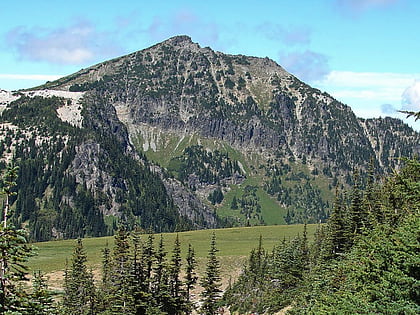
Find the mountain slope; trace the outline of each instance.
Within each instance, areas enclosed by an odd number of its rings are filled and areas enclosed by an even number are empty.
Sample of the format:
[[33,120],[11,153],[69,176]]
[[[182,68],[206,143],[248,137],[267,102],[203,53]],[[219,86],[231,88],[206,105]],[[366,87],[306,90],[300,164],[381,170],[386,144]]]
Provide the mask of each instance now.
[[[370,158],[386,172],[400,165],[397,157],[419,153],[420,135],[398,120],[388,118],[367,120],[358,119],[349,107],[300,81],[270,59],[228,55],[201,47],[186,36],[177,36],[147,49],[84,69],[72,75],[23,93],[28,97],[6,96],[8,105],[2,117],[3,126],[9,126],[3,137],[10,146],[18,147],[20,137],[33,139],[33,150],[37,151],[45,138],[54,144],[59,137],[63,143],[55,153],[61,156],[66,148],[72,152],[63,166],[60,161],[39,162],[38,169],[55,169],[59,163],[62,178],[70,177],[73,189],[70,194],[64,192],[70,183],[57,184],[48,180],[29,204],[36,204],[40,211],[55,214],[63,204],[75,211],[89,197],[93,206],[77,216],[85,218],[87,213],[98,213],[107,228],[100,233],[110,233],[116,220],[160,231],[178,228],[201,228],[223,224],[228,225],[292,223],[325,221],[333,195],[333,185],[350,183],[354,167],[366,170]],[[58,95],[47,111],[52,118],[43,130],[39,124],[43,113],[35,110],[45,99],[36,94]],[[21,206],[16,205],[20,222],[35,222],[40,215],[23,216]],[[62,232],[56,233],[58,220],[48,224],[46,237],[61,236]],[[47,207],[50,193],[58,195],[54,204]],[[81,232],[93,224],[80,219]],[[86,197],[77,204],[73,199],[82,192]],[[24,126],[18,117],[27,117],[29,121]],[[28,156],[14,156],[24,162]],[[67,146],[74,141],[73,147]]]

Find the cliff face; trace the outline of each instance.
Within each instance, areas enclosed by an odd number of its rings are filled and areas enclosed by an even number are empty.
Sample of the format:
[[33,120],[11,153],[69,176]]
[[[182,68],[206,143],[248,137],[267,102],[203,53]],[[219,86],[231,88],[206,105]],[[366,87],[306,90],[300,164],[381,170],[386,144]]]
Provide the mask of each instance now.
[[[218,224],[251,224],[311,221],[323,220],[328,212],[328,199],[331,194],[323,183],[345,182],[354,168],[365,169],[372,156],[376,166],[384,172],[399,166],[399,156],[411,156],[420,153],[420,135],[398,120],[388,118],[364,120],[356,117],[349,107],[298,80],[270,59],[225,54],[201,47],[186,36],[178,36],[144,50],[96,65],[40,87],[14,95],[2,91],[1,107],[7,107],[1,120],[8,131],[3,132],[3,139],[11,148],[8,154],[5,149],[2,155],[10,160],[12,151],[21,152],[16,157],[22,161],[30,157],[30,152],[22,151],[19,146],[23,141],[41,156],[48,153],[40,144],[46,139],[55,143],[58,137],[63,144],[55,154],[62,156],[68,150],[67,162],[36,160],[41,170],[60,166],[61,181],[41,172],[45,179],[44,187],[31,199],[44,201],[36,205],[39,216],[29,217],[19,202],[18,211],[21,223],[29,219],[34,227],[46,209],[56,217],[47,222],[50,230],[62,230],[58,235],[75,236],[63,231],[72,227],[62,227],[63,216],[85,215],[94,212],[107,226],[109,233],[117,219],[160,231],[177,229],[214,227]],[[89,199],[93,205],[83,213],[76,212],[77,206]],[[70,208],[66,215],[55,209],[64,205]],[[214,210],[220,208],[224,220],[218,220]],[[232,197],[239,200],[240,206],[236,214]],[[81,230],[93,224],[80,219]],[[259,204],[269,205],[270,209],[260,209]],[[49,193],[54,197],[48,207]],[[220,192],[225,200],[215,197]],[[42,117],[50,117],[47,125]],[[25,117],[23,123],[18,117]]]
[[[419,142],[419,135],[400,122],[388,120],[381,123],[368,122],[368,126],[356,117],[349,107],[338,102],[330,96],[310,87],[289,74],[272,60],[252,57],[226,55],[198,45],[185,36],[178,36],[145,50],[86,69],[61,81],[50,84],[52,88],[101,92],[107,99],[101,103],[118,108],[119,118],[130,130],[145,137],[141,132],[145,125],[153,127],[165,132],[195,134],[224,141],[242,151],[257,151],[261,150],[276,151],[289,158],[300,159],[304,156],[308,162],[337,168],[337,172],[350,170],[355,166],[360,166],[372,156],[377,157],[381,166],[388,168],[395,166],[386,157],[394,152],[415,153],[420,149],[409,145]],[[405,139],[400,144],[407,149],[390,148],[384,136],[372,138],[373,133],[384,134],[380,131],[394,124],[400,127],[388,131],[397,143],[400,136]],[[380,151],[384,158],[377,156],[377,145],[389,152]]]

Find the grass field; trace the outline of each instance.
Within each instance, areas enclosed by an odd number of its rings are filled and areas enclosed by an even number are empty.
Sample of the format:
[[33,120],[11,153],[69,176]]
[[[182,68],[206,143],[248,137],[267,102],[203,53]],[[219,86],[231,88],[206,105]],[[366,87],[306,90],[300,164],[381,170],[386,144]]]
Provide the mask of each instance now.
[[[257,247],[260,235],[262,236],[264,248],[269,251],[284,238],[291,238],[303,232],[303,225],[279,225],[275,226],[262,226],[208,230],[191,231],[178,233],[181,244],[182,256],[186,256],[187,249],[189,242],[194,247],[198,263],[198,271],[199,275],[205,269],[206,258],[210,243],[211,234],[215,231],[216,237],[216,246],[219,251],[218,256],[222,266],[222,277],[227,278],[231,277],[235,278],[240,271],[243,264],[251,250]],[[38,255],[31,258],[28,265],[33,270],[40,270],[44,273],[54,275],[53,278],[54,285],[59,287],[62,280],[62,272],[65,268],[66,262],[66,258],[70,263],[73,250],[75,244],[75,240],[63,240],[59,241],[54,241],[38,243],[33,244],[37,247]],[[114,237],[104,237],[100,238],[87,238],[82,241],[88,257],[88,265],[95,270],[100,270],[101,262],[101,250],[107,246],[113,247]],[[176,233],[166,233],[162,234],[167,252],[170,253],[175,239]],[[308,225],[307,229],[309,239],[312,239],[317,225]],[[155,241],[159,241],[160,235],[155,235]],[[146,240],[148,236],[144,235],[143,239]]]

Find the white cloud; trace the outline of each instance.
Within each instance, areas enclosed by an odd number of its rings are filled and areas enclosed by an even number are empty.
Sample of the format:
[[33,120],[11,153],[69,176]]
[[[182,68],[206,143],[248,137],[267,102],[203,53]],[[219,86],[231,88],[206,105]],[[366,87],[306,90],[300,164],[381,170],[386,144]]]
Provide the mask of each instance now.
[[405,90],[402,96],[402,102],[401,102],[403,111],[404,110],[413,111],[420,111],[420,81],[415,81],[412,85]]
[[71,25],[64,27],[55,29],[37,28],[18,27],[8,32],[7,37],[7,42],[16,52],[18,57],[24,60],[41,61],[58,64],[70,64],[79,65],[97,60],[103,58],[114,56],[121,51],[117,44],[112,40],[113,34],[99,31],[94,25],[87,21],[77,21]]
[[[404,116],[396,111],[400,110],[420,110],[420,73],[414,73],[410,74],[402,73],[386,73],[364,72],[336,71],[332,71],[322,80],[316,81],[313,85],[318,88],[327,92],[340,101],[352,107],[357,116],[366,118],[383,116],[383,114],[404,119]],[[405,121],[416,129],[420,129],[420,122]]]
[[327,91],[337,98],[345,98],[379,100],[382,104],[389,103],[400,103],[403,92],[417,79],[420,78],[420,74],[386,73],[362,72],[338,71],[331,71],[324,79],[316,82],[317,87]]

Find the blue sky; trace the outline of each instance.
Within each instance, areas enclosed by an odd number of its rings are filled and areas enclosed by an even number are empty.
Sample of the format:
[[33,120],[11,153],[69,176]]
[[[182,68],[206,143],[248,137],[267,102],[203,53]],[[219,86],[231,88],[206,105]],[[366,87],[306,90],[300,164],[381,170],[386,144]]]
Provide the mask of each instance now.
[[[175,35],[186,34],[202,46],[207,46],[226,53],[248,55],[271,58],[302,80],[332,95],[341,101],[351,106],[359,117],[394,116],[404,118],[396,110],[420,110],[420,42],[418,34],[420,30],[420,0],[311,0],[291,1],[287,0],[197,1],[156,0],[152,1],[76,0],[68,1],[38,0],[20,0],[16,1],[3,1],[0,13],[0,88],[10,90],[31,87],[77,71],[83,68],[102,61],[148,47]],[[420,131],[420,123],[410,119],[408,123]]]

